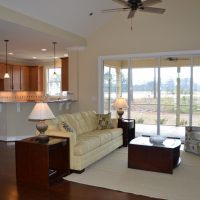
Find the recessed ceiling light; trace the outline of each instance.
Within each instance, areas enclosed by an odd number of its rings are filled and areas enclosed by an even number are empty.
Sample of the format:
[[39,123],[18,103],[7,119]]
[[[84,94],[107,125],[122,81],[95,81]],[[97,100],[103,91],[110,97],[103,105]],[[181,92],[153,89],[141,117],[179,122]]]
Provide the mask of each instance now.
[[47,51],[47,49],[43,48],[42,47],[41,51]]
[[32,57],[33,59],[37,59],[37,57]]
[[11,52],[7,53],[10,55],[13,55],[13,53]]

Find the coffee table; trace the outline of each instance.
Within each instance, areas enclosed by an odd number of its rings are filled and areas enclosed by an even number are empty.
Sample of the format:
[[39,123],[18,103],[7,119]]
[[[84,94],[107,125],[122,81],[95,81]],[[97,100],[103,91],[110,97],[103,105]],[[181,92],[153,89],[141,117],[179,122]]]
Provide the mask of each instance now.
[[145,170],[172,174],[173,173],[173,169],[179,165],[181,161],[180,156],[180,151],[181,141],[178,139],[174,139],[168,138],[161,144],[154,144],[150,143],[149,138],[150,137],[139,137],[130,141],[129,145],[128,146],[128,167],[131,168],[140,169]]

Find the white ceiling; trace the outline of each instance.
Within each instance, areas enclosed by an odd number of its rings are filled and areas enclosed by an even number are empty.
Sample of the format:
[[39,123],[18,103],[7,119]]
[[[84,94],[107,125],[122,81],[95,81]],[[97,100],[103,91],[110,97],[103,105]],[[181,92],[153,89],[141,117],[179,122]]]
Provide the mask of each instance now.
[[[0,7],[3,8],[10,9],[17,12],[18,14],[22,14],[56,27],[55,28],[61,29],[67,33],[70,32],[81,38],[87,38],[112,17],[112,13],[104,14],[100,13],[101,9],[115,8],[121,6],[110,0],[41,0],[36,0],[32,1],[22,0],[0,0]],[[10,20],[10,16],[8,16],[8,20],[0,18],[0,57],[5,56],[5,47],[4,40],[7,39],[11,41],[8,44],[8,51],[12,51],[14,54],[12,57],[28,60],[32,60],[32,57],[35,56],[40,60],[52,58],[53,54],[53,46],[52,42],[55,41],[59,43],[56,46],[56,56],[63,57],[69,47],[75,46],[79,46],[79,42],[70,43],[70,41],[50,33],[49,34],[36,30],[30,26],[28,27],[16,22],[15,20]],[[40,48],[47,48],[47,52],[41,52]],[[94,16],[89,16],[89,12],[93,12]]]

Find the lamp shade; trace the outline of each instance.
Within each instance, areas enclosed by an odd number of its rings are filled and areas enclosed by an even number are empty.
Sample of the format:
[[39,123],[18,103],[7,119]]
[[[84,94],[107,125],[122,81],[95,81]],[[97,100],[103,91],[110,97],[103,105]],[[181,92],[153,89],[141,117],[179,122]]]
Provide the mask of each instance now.
[[125,99],[121,97],[120,97],[116,99],[114,103],[114,107],[117,108],[128,108],[128,107],[127,103]]
[[44,120],[51,119],[55,118],[54,114],[52,112],[47,103],[41,102],[40,103],[36,103],[36,104],[33,109],[29,116],[29,119],[32,120]]

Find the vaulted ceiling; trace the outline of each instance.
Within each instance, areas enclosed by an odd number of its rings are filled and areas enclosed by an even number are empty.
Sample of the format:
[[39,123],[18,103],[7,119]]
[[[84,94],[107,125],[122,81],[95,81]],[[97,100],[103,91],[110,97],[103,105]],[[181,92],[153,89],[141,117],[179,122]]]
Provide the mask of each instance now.
[[[31,61],[35,56],[39,60],[52,59],[53,53],[53,41],[59,42],[56,46],[56,54],[58,57],[62,57],[67,53],[70,48],[82,48],[86,46],[86,38],[92,34],[113,16],[113,13],[105,14],[99,12],[103,9],[120,7],[120,6],[111,0],[41,0],[28,1],[26,0],[19,0],[15,1],[11,0],[0,0],[0,54],[1,58],[5,56],[5,45],[4,40],[6,39],[10,40],[8,44],[8,51],[13,53],[13,55],[9,55],[10,59],[15,58],[26,59],[24,60]],[[94,16],[89,16],[90,11],[94,13]],[[45,52],[41,51],[42,48],[47,48]]]

